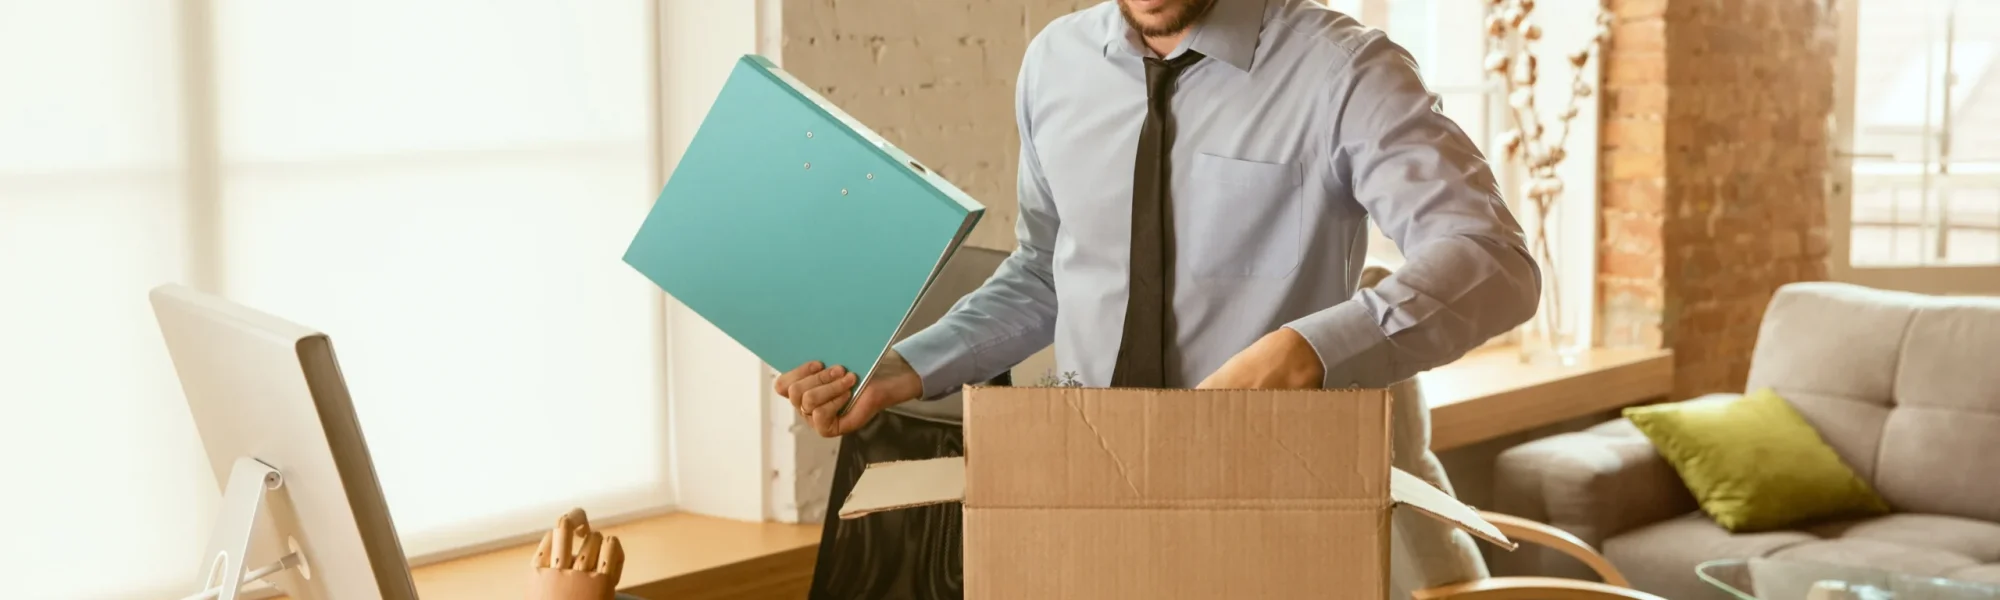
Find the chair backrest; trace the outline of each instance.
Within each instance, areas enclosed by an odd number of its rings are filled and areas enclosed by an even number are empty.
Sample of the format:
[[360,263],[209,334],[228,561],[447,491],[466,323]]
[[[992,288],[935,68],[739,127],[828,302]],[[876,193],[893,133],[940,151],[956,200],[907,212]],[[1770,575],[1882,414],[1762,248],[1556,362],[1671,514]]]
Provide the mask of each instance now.
[[1813,282],[1787,285],[1776,291],[1763,317],[1747,382],[1749,391],[1769,387],[1796,407],[1843,459],[1872,484],[1897,510],[2000,520],[2000,450],[2000,299],[1932,296],[1879,290],[1841,283]]

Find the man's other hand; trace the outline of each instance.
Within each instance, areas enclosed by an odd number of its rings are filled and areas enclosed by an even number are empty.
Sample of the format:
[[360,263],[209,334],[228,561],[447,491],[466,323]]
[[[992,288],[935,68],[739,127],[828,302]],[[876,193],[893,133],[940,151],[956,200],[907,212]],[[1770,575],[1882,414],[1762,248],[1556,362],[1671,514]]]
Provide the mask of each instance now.
[[891,350],[876,367],[869,385],[853,402],[845,415],[838,414],[842,406],[846,405],[858,380],[856,374],[841,366],[828,367],[819,361],[810,362],[781,375],[775,385],[775,391],[789,401],[823,437],[837,437],[857,430],[878,413],[890,406],[920,397],[923,389],[921,378],[901,355]]
[[1316,351],[1302,335],[1289,328],[1281,327],[1234,356],[1219,369],[1200,383],[1197,389],[1309,389],[1322,387],[1324,376],[1324,366]]

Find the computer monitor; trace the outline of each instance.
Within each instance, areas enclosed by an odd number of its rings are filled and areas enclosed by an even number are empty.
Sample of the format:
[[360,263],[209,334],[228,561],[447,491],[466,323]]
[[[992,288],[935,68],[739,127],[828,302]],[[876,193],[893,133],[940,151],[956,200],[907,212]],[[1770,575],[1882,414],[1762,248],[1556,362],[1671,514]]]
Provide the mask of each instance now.
[[222,585],[230,571],[257,571],[296,552],[304,563],[261,578],[295,600],[413,600],[417,597],[404,555],[328,335],[178,284],[154,288],[149,297],[213,472],[226,494],[207,553],[201,559],[200,577],[209,586]]

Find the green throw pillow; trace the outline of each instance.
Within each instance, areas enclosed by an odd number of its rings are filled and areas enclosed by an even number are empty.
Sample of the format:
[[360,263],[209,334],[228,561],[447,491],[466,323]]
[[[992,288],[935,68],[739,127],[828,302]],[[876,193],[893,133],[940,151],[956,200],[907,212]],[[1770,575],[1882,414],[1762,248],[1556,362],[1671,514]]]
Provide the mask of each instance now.
[[1874,515],[1888,512],[1889,506],[1834,451],[1786,401],[1767,388],[1736,399],[1681,402],[1625,409],[1624,416],[1649,438],[1661,455],[1674,467],[1707,514],[1727,530],[1740,533],[1783,529],[1815,520]]

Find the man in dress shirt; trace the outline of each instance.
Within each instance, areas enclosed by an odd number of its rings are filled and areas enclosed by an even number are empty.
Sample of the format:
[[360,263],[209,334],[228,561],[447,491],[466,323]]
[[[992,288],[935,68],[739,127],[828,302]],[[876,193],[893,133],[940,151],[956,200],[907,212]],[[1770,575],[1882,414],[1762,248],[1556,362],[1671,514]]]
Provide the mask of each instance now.
[[[839,414],[857,380],[843,366],[809,363],[782,375],[776,386],[824,436],[847,434],[893,403],[945,395],[965,384],[997,376],[1053,342],[1062,366],[1086,386],[1248,388],[1383,387],[1448,362],[1533,316],[1541,279],[1485,159],[1465,133],[1438,110],[1410,55],[1381,33],[1309,0],[1114,0],[1056,19],[1028,47],[1017,84],[1017,124],[1020,130],[1018,248],[991,279],[936,324],[898,343],[845,415]],[[1358,290],[1370,216],[1407,256],[1406,264],[1375,288]]]

